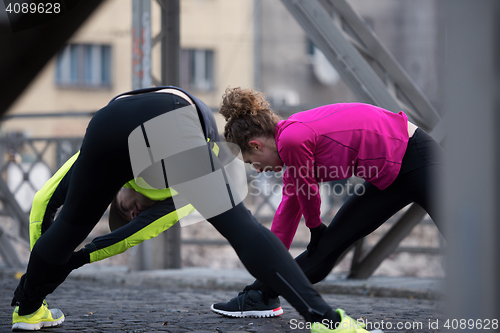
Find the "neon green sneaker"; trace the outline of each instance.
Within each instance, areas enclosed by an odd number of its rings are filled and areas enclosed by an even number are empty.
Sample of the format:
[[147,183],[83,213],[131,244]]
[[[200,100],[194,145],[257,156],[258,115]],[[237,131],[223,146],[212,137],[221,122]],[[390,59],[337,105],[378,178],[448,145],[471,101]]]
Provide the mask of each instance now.
[[[314,323],[311,329],[311,333],[367,333],[370,332],[364,329],[365,326],[364,323],[358,322],[352,318],[346,315],[345,311],[339,309],[335,310],[341,316],[341,322],[335,327],[329,327],[328,323],[325,322],[321,323]],[[384,333],[380,330],[369,331],[372,333]]]
[[35,312],[31,314],[22,316],[18,315],[19,307],[20,306],[16,306],[12,317],[13,322],[12,331],[25,330],[39,330],[43,327],[50,327],[60,325],[64,321],[65,317],[61,310],[57,309],[48,309],[46,301],[44,301],[41,307]]

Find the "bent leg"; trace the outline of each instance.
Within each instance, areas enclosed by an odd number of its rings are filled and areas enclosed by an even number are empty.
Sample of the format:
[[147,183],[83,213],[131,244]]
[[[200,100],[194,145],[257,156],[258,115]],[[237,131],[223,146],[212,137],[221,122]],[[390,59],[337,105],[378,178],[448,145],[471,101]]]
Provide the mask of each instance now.
[[[115,170],[117,166],[112,162],[108,163],[100,158],[100,154],[95,154],[95,148],[84,143],[81,154],[73,166],[70,184],[66,201],[59,215],[51,226],[39,238],[32,249],[25,277],[21,282],[15,293],[15,300],[20,303],[19,314],[24,315],[37,311],[46,295],[51,293],[63,282],[74,267],[70,261],[75,249],[88,235],[97,223],[118,190],[126,182],[127,177],[120,172]],[[98,184],[105,184],[104,188],[99,188]],[[117,155],[114,161],[120,160]]]
[[55,290],[65,279],[74,266],[70,260],[74,254],[74,249],[83,241],[98,222],[119,189],[133,177],[128,150],[128,135],[136,128],[146,121],[177,107],[169,94],[152,94],[148,96],[130,97],[113,102],[96,113],[89,124],[81,149],[80,155],[72,167],[70,182],[65,202],[58,217],[36,242],[31,254],[26,274],[15,292],[15,300],[20,303],[19,315],[33,313],[41,304],[44,297]]
[[355,195],[348,199],[337,213],[328,227],[323,233],[313,254],[307,257],[307,251],[304,252],[295,259],[313,285],[314,284],[324,279],[331,271],[344,251],[358,240],[374,231],[398,211],[411,202],[400,197],[398,193],[390,188],[384,190],[380,190],[370,183],[364,182],[365,193],[359,196]]
[[407,186],[411,191],[406,190],[402,191],[401,196],[421,206],[429,215],[434,222],[439,231],[443,233],[442,226],[439,221],[438,208],[436,202],[436,187],[439,182],[436,177],[442,170],[439,165],[429,165],[429,166],[417,169],[402,176],[404,179]]
[[392,191],[390,188],[383,191],[380,190],[370,183],[364,182],[365,194],[358,196],[352,196],[340,209],[326,230],[322,234],[315,251],[311,256],[307,257],[307,251],[304,252],[295,259],[313,285],[314,284],[324,279],[331,271],[344,251],[357,241],[375,230],[403,207],[410,203],[406,200],[400,197],[396,191]]
[[282,243],[271,231],[259,224],[242,203],[234,208],[208,220],[230,243],[245,266],[252,275],[281,294],[308,321],[319,321],[324,318],[337,319],[331,308],[313,287],[299,267],[294,261]]

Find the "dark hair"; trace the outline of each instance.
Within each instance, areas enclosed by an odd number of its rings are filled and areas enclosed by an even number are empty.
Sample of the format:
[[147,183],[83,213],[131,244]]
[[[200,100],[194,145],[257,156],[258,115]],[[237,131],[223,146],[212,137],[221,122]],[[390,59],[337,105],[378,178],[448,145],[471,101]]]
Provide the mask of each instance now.
[[254,138],[261,136],[274,138],[276,125],[281,118],[271,110],[268,102],[266,101],[264,93],[256,91],[252,89],[244,89],[237,87],[235,88],[227,88],[224,95],[222,97],[222,101],[219,113],[223,116],[227,122],[224,129],[224,136],[227,142],[233,143],[239,146],[242,153],[246,153],[250,151],[250,147],[248,143]]

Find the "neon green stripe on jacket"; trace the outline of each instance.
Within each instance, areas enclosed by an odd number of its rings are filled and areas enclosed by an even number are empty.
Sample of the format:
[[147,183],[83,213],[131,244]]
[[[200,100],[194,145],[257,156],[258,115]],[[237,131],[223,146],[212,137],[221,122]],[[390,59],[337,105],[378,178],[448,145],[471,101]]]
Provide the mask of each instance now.
[[[152,200],[157,201],[161,201],[176,195],[179,194],[172,188],[160,189],[156,189],[152,187],[148,184],[146,182],[141,176],[137,178],[132,180],[125,184],[123,187],[134,189],[135,191],[140,193]],[[216,156],[218,156],[220,149],[218,145],[214,142],[211,144],[213,145],[212,149]],[[210,142],[210,139],[207,139],[207,142]]]
[[130,188],[142,194],[148,198],[155,201],[161,201],[176,195],[179,194],[175,190],[170,188],[162,189],[158,189],[152,188],[140,177],[130,181],[126,183],[123,187]]
[[[107,236],[98,237],[94,241],[84,247],[90,251],[90,263],[108,258],[109,257],[125,252],[127,249],[137,245],[144,241],[155,237],[169,228],[176,223],[182,218],[195,211],[195,208],[190,204],[189,204],[161,217],[128,237],[109,246],[99,249],[94,242],[100,238],[103,238]],[[118,233],[120,229],[128,227],[126,226],[114,231]]]

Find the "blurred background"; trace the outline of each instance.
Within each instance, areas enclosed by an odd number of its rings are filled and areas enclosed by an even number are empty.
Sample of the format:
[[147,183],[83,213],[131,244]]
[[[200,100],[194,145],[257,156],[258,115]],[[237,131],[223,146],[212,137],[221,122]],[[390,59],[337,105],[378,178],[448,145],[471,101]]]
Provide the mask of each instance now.
[[[280,1],[239,0],[180,0],[180,86],[204,101],[213,109],[221,132],[225,121],[216,113],[226,87],[253,88],[265,92],[272,108],[285,118],[292,113],[331,103],[359,101],[342,80],[339,74]],[[28,212],[35,192],[78,148],[91,115],[117,95],[133,88],[133,48],[141,47],[133,37],[133,1],[105,0],[47,64],[10,108],[0,123],[4,154],[3,171],[8,185],[24,212]],[[435,3],[430,0],[421,5],[411,1],[390,0],[376,1],[357,0],[349,2],[390,50],[409,74],[432,101],[438,105],[436,62],[437,24]],[[440,258],[440,237],[431,220],[425,218],[399,248],[374,274],[436,277],[443,275]],[[228,244],[220,236],[207,222],[182,228],[182,266],[243,267]],[[279,203],[281,194],[279,188],[263,185],[280,183],[280,175],[259,179],[255,173],[251,178],[259,181],[262,191],[251,190],[246,204],[269,228],[273,212]],[[323,195],[323,213],[326,224],[348,196],[346,187],[339,183],[334,192]],[[160,3],[151,1],[151,36],[157,35],[162,29]],[[157,44],[151,48],[151,76],[161,77],[161,46]],[[293,256],[303,251],[309,239],[309,230],[302,224],[292,250]],[[133,250],[105,261],[101,264],[128,264]],[[352,253],[335,270],[348,273]],[[105,217],[91,237],[108,232]],[[369,238],[368,245],[372,245],[388,227],[390,223]],[[360,181],[352,178],[354,185]]]
[[[33,77],[0,119],[0,152],[2,177],[7,187],[2,189],[3,214],[0,219],[4,242],[10,241],[21,263],[26,263],[29,251],[22,223],[29,211],[34,194],[61,165],[78,150],[87,125],[93,114],[120,93],[145,86],[175,84],[195,95],[212,108],[222,133],[225,121],[216,113],[226,87],[254,88],[265,93],[273,109],[285,118],[296,112],[331,103],[366,101],[348,81],[347,73],[355,73],[356,68],[338,67],[346,64],[337,51],[328,54],[328,43],[334,38],[314,33],[314,24],[322,25],[320,18],[298,19],[292,7],[301,1],[255,0],[204,0],[150,1],[146,8],[142,0],[102,0],[98,4]],[[449,88],[469,74],[458,62],[452,68],[453,54],[470,56],[472,73],[481,61],[472,45],[477,40],[493,47],[486,54],[497,54],[494,18],[498,19],[498,6],[492,1],[385,0],[358,0],[332,1],[320,0],[321,7],[370,65],[389,91],[414,113],[413,120],[442,141],[445,135],[439,121],[453,107],[446,101],[459,101]],[[364,278],[375,275],[430,277],[445,277],[443,258],[445,243],[429,216],[417,214],[396,236],[364,274]],[[181,260],[175,266],[153,258],[148,267],[141,266],[141,250],[163,256],[153,249],[160,245],[149,245],[149,250],[138,247],[95,264],[128,265],[132,269],[150,269],[197,266],[217,268],[243,268],[231,247],[206,221],[190,225],[189,217],[181,222],[178,245],[174,250]],[[281,180],[277,175],[259,176],[249,168],[248,177],[253,187],[245,202],[260,222],[269,227],[281,195],[276,189]],[[335,274],[356,277],[353,267],[362,262],[362,257],[378,244],[383,247],[384,237],[392,227],[412,214],[407,207],[367,238],[352,248],[334,270]],[[322,193],[323,222],[328,223],[348,196],[347,183],[358,184],[361,180],[353,178],[331,185],[338,190]],[[418,108],[399,82],[385,66],[393,68],[421,95],[429,110],[419,115]],[[294,256],[302,252],[309,241],[309,230],[302,223],[290,251]],[[105,215],[87,241],[109,232]],[[0,256],[0,265],[12,265],[7,259],[5,248]],[[498,94],[498,85],[490,84],[490,99]],[[491,157],[484,163],[494,166],[497,161],[491,153],[484,152]],[[7,24],[6,10],[1,7],[0,22]],[[491,127],[487,131],[476,126],[478,133],[491,134]],[[165,74],[168,68],[178,70],[175,75]],[[169,49],[165,41],[179,44]],[[463,76],[453,76],[450,67]],[[446,202],[448,212],[456,207]],[[470,21],[461,20],[461,16],[469,15]],[[471,81],[464,86],[474,86],[473,77]],[[496,119],[493,111],[488,111],[492,119]],[[450,31],[459,36],[452,40]],[[387,66],[386,57],[394,61]],[[359,89],[371,90],[368,85]],[[496,188],[494,182],[487,185]]]
[[[442,210],[446,243],[429,217],[417,206],[406,207],[371,235],[355,244],[332,272],[347,278],[366,279],[373,275],[446,278],[445,291],[451,318],[496,318],[500,305],[500,289],[497,282],[500,275],[498,177],[500,158],[497,111],[500,104],[499,60],[500,4],[497,0],[89,0],[64,0],[62,12],[54,20],[34,24],[35,16],[23,15],[7,4],[21,1],[0,1],[0,123],[0,267],[24,268],[29,257],[28,216],[34,194],[59,167],[78,150],[87,125],[93,114],[118,94],[137,88],[159,85],[178,85],[201,99],[212,108],[221,133],[225,123],[217,113],[221,97],[227,87],[255,88],[265,93],[273,109],[285,118],[296,112],[331,103],[360,101],[375,104],[395,112],[403,109],[412,121],[427,131],[445,147],[448,163],[439,185],[440,191],[436,199]],[[163,234],[124,253],[95,264],[125,266],[131,269],[165,269],[198,266],[217,268],[243,268],[232,248],[207,222],[193,223],[197,218],[187,217]],[[271,174],[258,176],[250,167],[247,171],[250,193],[245,203],[261,223],[269,227],[280,198],[280,176]],[[329,222],[360,180],[353,178],[328,185],[322,194],[322,219]],[[309,240],[309,232],[302,222],[290,252],[295,256],[304,250]],[[109,232],[106,214],[86,241]]]

